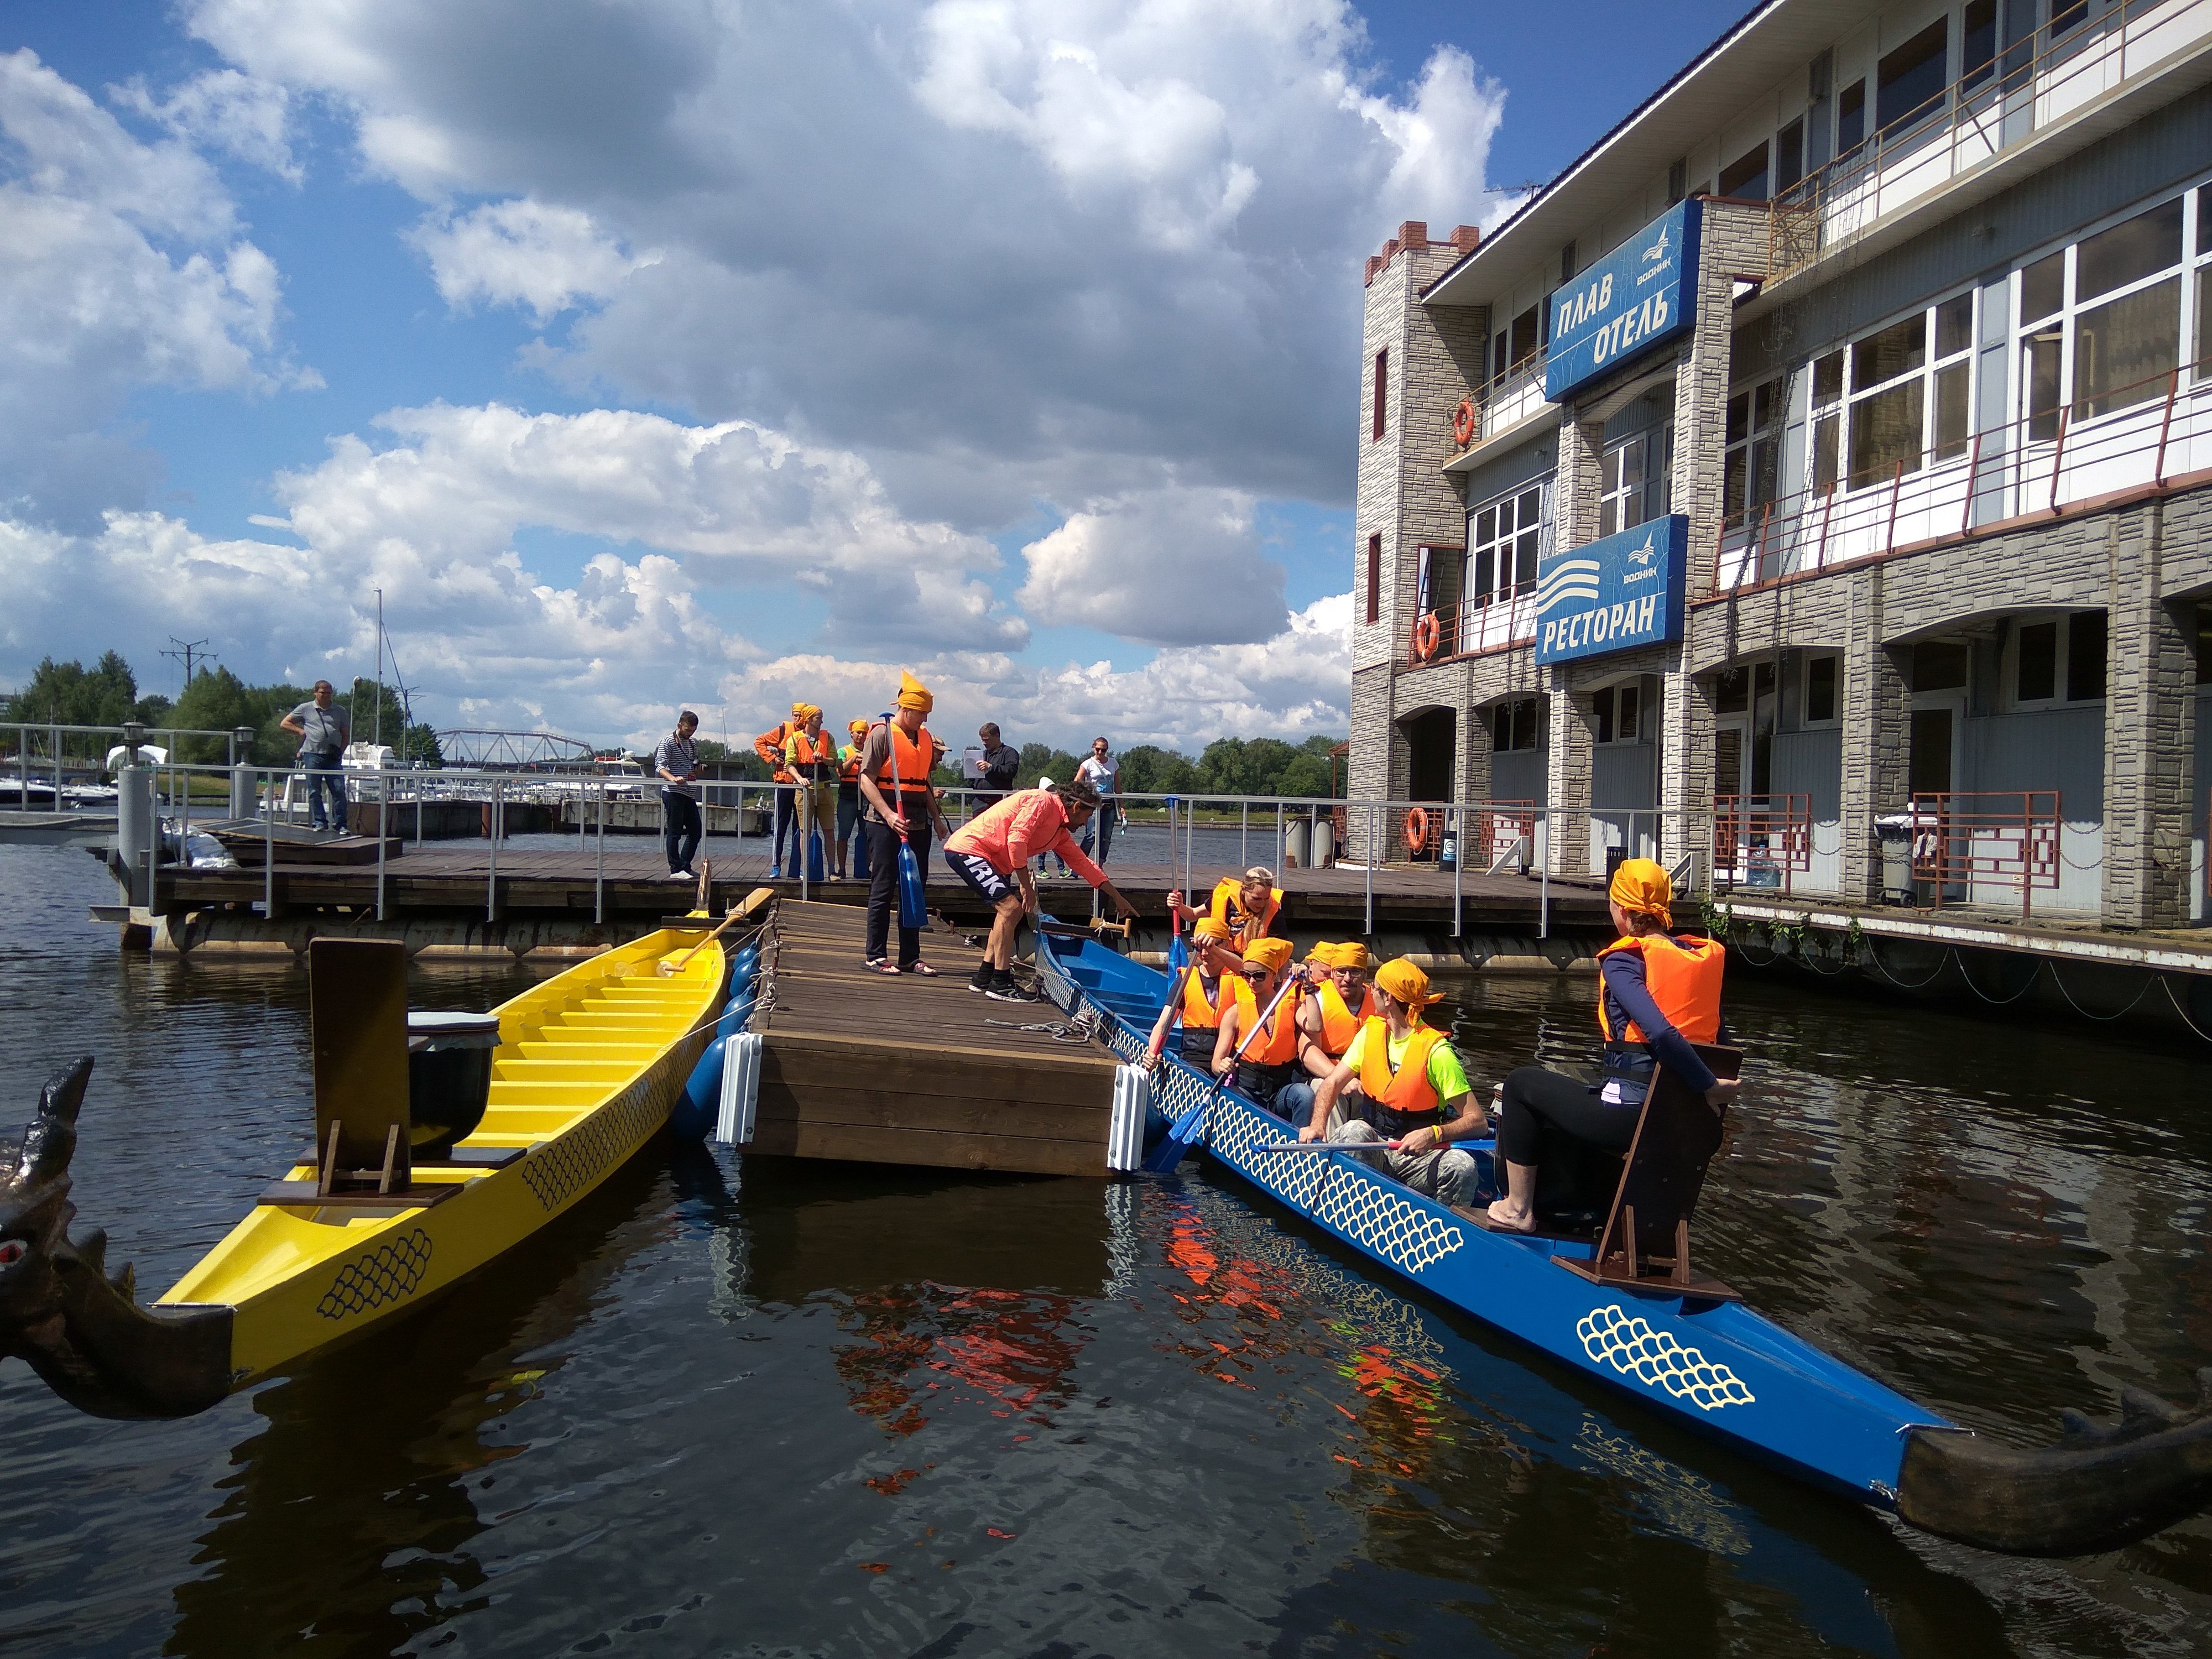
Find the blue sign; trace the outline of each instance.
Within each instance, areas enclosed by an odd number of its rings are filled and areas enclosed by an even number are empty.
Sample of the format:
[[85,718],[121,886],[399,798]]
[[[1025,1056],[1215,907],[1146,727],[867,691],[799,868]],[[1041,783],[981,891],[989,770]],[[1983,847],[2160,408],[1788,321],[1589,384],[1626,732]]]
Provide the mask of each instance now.
[[1688,518],[1676,514],[1577,547],[1547,554],[1540,562],[1537,593],[1537,661],[1539,665],[1568,661],[1680,639],[1683,630]]
[[1700,202],[1692,198],[1679,204],[1551,295],[1551,333],[1546,371],[1546,397],[1555,403],[1588,380],[1609,372],[1686,331],[1694,320],[1699,252]]

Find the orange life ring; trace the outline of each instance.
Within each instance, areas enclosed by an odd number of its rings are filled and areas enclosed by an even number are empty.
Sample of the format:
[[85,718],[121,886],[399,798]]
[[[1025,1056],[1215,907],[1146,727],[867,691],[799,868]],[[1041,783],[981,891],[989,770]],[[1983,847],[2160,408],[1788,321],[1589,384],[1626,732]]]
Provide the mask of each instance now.
[[1418,853],[1425,847],[1429,831],[1429,818],[1425,808],[1415,806],[1409,809],[1405,820],[1404,835],[1409,850]]
[[1432,611],[1422,615],[1416,623],[1413,638],[1413,649],[1417,660],[1426,661],[1437,653],[1440,639],[1440,629],[1437,615]]
[[1454,440],[1460,447],[1464,448],[1470,445],[1474,436],[1477,425],[1477,414],[1471,399],[1462,398],[1454,413],[1452,428]]

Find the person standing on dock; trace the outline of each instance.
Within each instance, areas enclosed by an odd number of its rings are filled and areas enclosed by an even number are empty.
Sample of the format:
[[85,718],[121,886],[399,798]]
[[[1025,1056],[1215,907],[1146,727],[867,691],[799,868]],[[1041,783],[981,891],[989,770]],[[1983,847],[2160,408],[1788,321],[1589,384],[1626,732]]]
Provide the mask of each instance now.
[[1003,742],[1000,726],[988,721],[980,727],[978,735],[981,746],[981,779],[975,793],[979,813],[1012,793],[1020,766],[1019,751]]
[[[1472,1154],[1451,1144],[1489,1134],[1487,1119],[1476,1103],[1462,1064],[1444,1033],[1427,1024],[1421,1015],[1438,997],[1429,994],[1427,975],[1402,957],[1383,965],[1374,975],[1380,1014],[1365,1021],[1336,1067],[1314,1088],[1311,1114],[1297,1139],[1358,1146],[1386,1143],[1358,1155],[1413,1188],[1452,1206],[1464,1206],[1476,1194],[1480,1171]],[[1358,1095],[1346,1097],[1354,1080],[1360,1085]]]
[[771,779],[776,785],[770,872],[773,876],[783,863],[783,848],[796,811],[796,786],[785,764],[784,749],[791,732],[800,720],[806,704],[803,702],[793,702],[790,719],[757,736],[754,741],[755,754],[769,768]]
[[1144,1065],[1148,1071],[1156,1067],[1165,1048],[1171,1027],[1180,1021],[1179,1056],[1194,1066],[1210,1067],[1222,1014],[1230,998],[1249,999],[1249,994],[1240,974],[1241,961],[1226,926],[1208,916],[1194,926],[1191,958],[1173,982],[1151,1035]]
[[[1284,890],[1275,886],[1273,871],[1255,865],[1239,876],[1224,877],[1214,886],[1205,912],[1228,926],[1240,947],[1267,934],[1280,911]],[[1167,895],[1170,909],[1180,913],[1187,923],[1194,926],[1202,913],[1188,907],[1183,892],[1178,889]]]
[[1098,799],[1087,782],[1017,792],[977,816],[948,837],[944,848],[946,863],[977,896],[994,907],[994,921],[985,953],[969,988],[1000,1000],[1037,1001],[1037,994],[1017,988],[1011,975],[1012,954],[1022,916],[1038,915],[1038,899],[1028,861],[1032,855],[1052,848],[1113,903],[1121,918],[1133,918],[1137,912],[1073,839],[1071,830],[1081,828],[1098,807]]
[[933,977],[938,971],[921,959],[921,929],[900,925],[897,963],[894,967],[887,956],[890,924],[898,909],[899,847],[911,847],[918,866],[927,872],[933,824],[939,836],[949,837],[950,831],[928,775],[936,757],[935,744],[924,722],[934,697],[912,674],[902,671],[895,712],[870,728],[862,752],[857,787],[871,811],[866,823],[872,875],[866,915],[866,965],[880,973],[908,972]]
[[702,834],[697,759],[694,737],[699,720],[696,713],[687,709],[681,712],[673,732],[656,746],[653,758],[653,769],[661,784],[660,795],[664,811],[664,839],[670,878],[696,878],[692,865]]
[[[311,700],[297,705],[279,724],[301,738],[295,763],[307,770],[307,790],[312,828],[344,830],[348,826],[343,782],[338,769],[343,752],[351,742],[349,714],[335,702],[332,683],[322,678],[314,684]],[[324,798],[325,791],[330,799],[327,817]]]
[[[853,878],[865,881],[870,878],[869,855],[858,784],[862,749],[869,729],[869,721],[856,719],[848,723],[850,740],[838,750],[839,764],[834,873],[839,880],[848,878],[848,868]],[[853,848],[853,863],[848,867],[848,847]]]
[[1094,739],[1091,753],[1079,766],[1078,777],[1090,784],[1100,797],[1099,809],[1091,822],[1085,826],[1079,844],[1086,854],[1092,853],[1095,837],[1097,863],[1106,863],[1119,811],[1119,764],[1111,757],[1107,738],[1102,736]]
[[1654,1068],[1662,1066],[1720,1111],[1737,1096],[1737,1081],[1716,1078],[1692,1045],[1730,1041],[1721,1004],[1726,949],[1717,939],[1671,934],[1672,880],[1653,860],[1624,860],[1608,886],[1609,911],[1619,938],[1598,956],[1601,979],[1595,1017],[1603,1044],[1602,1081],[1597,1085],[1536,1066],[1517,1067],[1504,1080],[1497,1144],[1507,1194],[1489,1207],[1488,1218],[1496,1229],[1524,1232],[1535,1230],[1540,1196],[1547,1210],[1577,1208],[1605,1202],[1597,1188],[1631,1147]]
[[797,880],[811,857],[808,843],[817,832],[827,847],[835,829],[837,761],[835,744],[822,734],[823,709],[805,702],[794,708],[795,723],[786,739],[783,769],[793,778],[794,820],[787,878]]

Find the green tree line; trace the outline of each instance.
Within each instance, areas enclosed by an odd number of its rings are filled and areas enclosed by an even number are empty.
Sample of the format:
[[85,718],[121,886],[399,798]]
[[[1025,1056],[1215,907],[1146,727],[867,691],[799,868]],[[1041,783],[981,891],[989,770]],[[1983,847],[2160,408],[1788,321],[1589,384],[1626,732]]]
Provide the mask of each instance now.
[[[1197,758],[1152,744],[1138,744],[1119,753],[1121,789],[1134,794],[1224,794],[1330,798],[1342,793],[1331,762],[1331,751],[1342,739],[1317,734],[1296,745],[1274,738],[1219,738],[1208,744]],[[1023,745],[1017,786],[1027,788],[1046,775],[1063,782],[1073,777],[1081,757],[1038,742]]]
[[[299,740],[280,723],[300,703],[312,700],[313,690],[284,684],[249,685],[224,666],[199,670],[173,702],[162,695],[139,696],[135,675],[120,653],[109,650],[88,670],[79,662],[43,659],[23,689],[0,701],[0,728],[9,723],[117,726],[133,720],[151,728],[167,726],[228,732],[250,726],[255,732],[249,758],[260,765],[283,765],[296,755]],[[439,765],[442,760],[434,731],[425,723],[408,721],[396,690],[359,677],[337,699],[348,706],[356,741],[367,742],[378,729],[379,700],[381,696],[381,733],[399,759]],[[223,739],[179,738],[174,757],[188,763],[221,763],[229,752]],[[0,729],[0,744],[14,753],[17,732]]]

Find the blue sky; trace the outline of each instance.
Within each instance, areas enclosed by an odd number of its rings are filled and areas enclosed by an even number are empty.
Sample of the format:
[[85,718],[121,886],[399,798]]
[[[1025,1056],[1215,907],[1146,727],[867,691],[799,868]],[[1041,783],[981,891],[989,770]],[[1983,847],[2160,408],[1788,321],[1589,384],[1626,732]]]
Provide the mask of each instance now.
[[732,729],[775,718],[793,695],[860,713],[904,664],[933,678],[955,726],[993,713],[1016,734],[1064,742],[1103,723],[1128,741],[1343,730],[1359,259],[1401,218],[1488,220],[1510,185],[1549,176],[1739,14],[1736,6],[1372,7],[1290,0],[1272,18],[1162,0],[1139,9],[1068,3],[608,8],[592,0],[197,0],[191,4],[11,5],[1,17],[0,240],[0,297],[21,322],[0,362],[0,550],[32,579],[0,628],[0,685],[38,660],[119,645],[157,688],[168,633],[206,636],[247,678],[343,672],[371,650],[365,619],[381,586],[399,657],[439,724],[544,726],[600,739],[649,733],[675,699],[710,704]]

